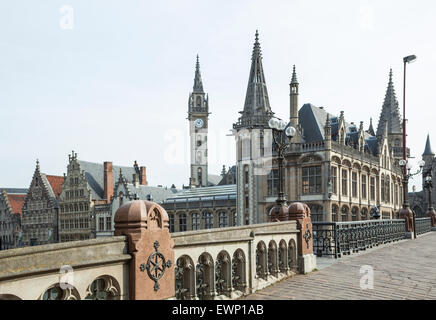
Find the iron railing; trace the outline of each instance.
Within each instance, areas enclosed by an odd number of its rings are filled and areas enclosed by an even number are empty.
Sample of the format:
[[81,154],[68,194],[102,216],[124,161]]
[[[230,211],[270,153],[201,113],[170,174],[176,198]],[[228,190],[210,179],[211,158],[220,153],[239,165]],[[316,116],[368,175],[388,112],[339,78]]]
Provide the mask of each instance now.
[[423,218],[417,218],[415,219],[416,229],[416,235],[420,235],[431,231],[431,218],[429,217],[425,217]]
[[401,240],[405,238],[405,220],[401,219],[388,219],[386,220],[371,220],[344,222],[313,222],[313,247],[314,253],[318,256],[331,256],[337,258],[341,256],[383,244]]

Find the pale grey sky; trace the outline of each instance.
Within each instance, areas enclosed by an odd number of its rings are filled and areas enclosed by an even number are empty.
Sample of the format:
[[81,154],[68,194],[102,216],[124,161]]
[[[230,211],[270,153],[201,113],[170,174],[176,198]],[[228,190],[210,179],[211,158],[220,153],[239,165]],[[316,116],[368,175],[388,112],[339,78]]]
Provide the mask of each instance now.
[[[300,105],[310,102],[336,115],[343,109],[347,121],[364,121],[367,128],[370,116],[377,125],[388,81],[389,68],[393,68],[395,89],[402,107],[402,57],[411,54],[418,55],[418,61],[408,66],[407,100],[408,144],[417,161],[421,158],[427,133],[436,141],[433,75],[436,71],[435,15],[436,5],[435,1],[253,1],[186,1],[28,0],[0,2],[0,187],[28,187],[38,158],[43,172],[59,175],[65,172],[71,150],[77,151],[79,159],[98,162],[111,161],[118,165],[132,165],[134,160],[147,167],[148,181],[153,185],[188,184],[190,159],[182,154],[188,143],[187,100],[193,84],[195,57],[199,53],[204,87],[210,98],[210,173],[219,174],[223,163],[227,166],[234,164],[233,138],[226,136],[243,108],[255,30],[259,29],[264,68],[272,109],[281,118],[289,118],[289,86],[292,64],[296,65],[300,89]],[[72,8],[73,21],[64,20]],[[421,187],[420,179],[414,179],[418,191]]]

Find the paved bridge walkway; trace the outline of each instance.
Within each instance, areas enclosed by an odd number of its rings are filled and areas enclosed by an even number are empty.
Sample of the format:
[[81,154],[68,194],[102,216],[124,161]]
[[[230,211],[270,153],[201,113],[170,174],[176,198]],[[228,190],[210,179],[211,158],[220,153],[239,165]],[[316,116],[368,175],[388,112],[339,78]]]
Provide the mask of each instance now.
[[[418,237],[416,240],[405,240],[372,249],[353,255],[338,259],[318,258],[318,270],[307,275],[296,275],[246,297],[244,299],[273,300],[304,299],[327,300],[334,299],[376,299],[436,299],[436,232],[431,232]],[[366,265],[372,266],[374,273],[373,289],[362,290],[360,286],[361,278],[365,274],[360,274],[361,267]]]

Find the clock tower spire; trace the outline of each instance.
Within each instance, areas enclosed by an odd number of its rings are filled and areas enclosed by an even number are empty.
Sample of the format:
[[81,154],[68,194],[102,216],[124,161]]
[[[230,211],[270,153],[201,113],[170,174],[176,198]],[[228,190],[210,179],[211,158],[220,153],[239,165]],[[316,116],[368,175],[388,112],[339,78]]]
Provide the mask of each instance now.
[[208,153],[207,144],[208,122],[209,109],[208,106],[208,95],[204,92],[200,70],[199,57],[197,57],[193,91],[189,96],[188,109],[188,116],[190,131],[190,141],[191,163],[190,168],[191,172],[190,177],[190,187],[200,187],[207,186],[208,182]]

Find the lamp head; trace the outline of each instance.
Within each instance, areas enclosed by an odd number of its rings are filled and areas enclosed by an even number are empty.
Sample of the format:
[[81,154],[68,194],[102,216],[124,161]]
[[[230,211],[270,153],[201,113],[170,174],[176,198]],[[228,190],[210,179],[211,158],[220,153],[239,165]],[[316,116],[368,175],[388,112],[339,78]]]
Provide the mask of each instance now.
[[411,63],[415,61],[416,61],[417,57],[414,55],[410,55],[403,58],[403,60],[404,63]]
[[425,163],[425,162],[421,160],[421,161],[418,162],[419,167],[422,169],[424,167]]
[[271,129],[277,129],[278,125],[278,119],[273,117],[269,120],[268,124]]
[[294,137],[296,133],[296,129],[294,127],[290,126],[288,126],[285,131],[286,136],[290,138]]
[[286,127],[287,123],[283,120],[279,120],[278,122],[277,129],[281,131],[283,131]]

